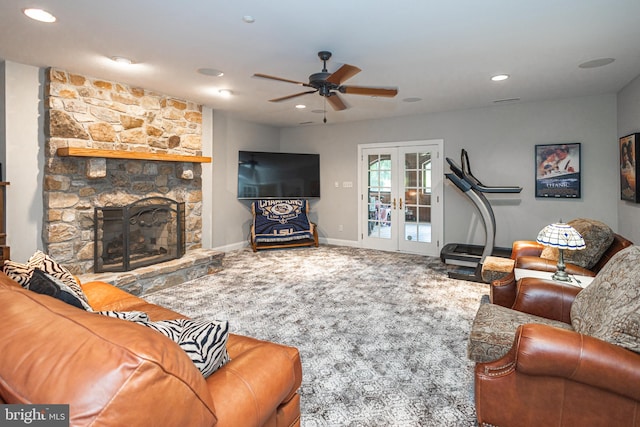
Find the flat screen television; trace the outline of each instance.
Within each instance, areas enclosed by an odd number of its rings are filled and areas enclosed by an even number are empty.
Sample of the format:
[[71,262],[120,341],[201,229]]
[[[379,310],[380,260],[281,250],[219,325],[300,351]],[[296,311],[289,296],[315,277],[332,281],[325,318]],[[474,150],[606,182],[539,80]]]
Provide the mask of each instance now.
[[319,154],[310,154],[246,151],[239,151],[238,162],[238,199],[261,199],[320,198],[320,169]]

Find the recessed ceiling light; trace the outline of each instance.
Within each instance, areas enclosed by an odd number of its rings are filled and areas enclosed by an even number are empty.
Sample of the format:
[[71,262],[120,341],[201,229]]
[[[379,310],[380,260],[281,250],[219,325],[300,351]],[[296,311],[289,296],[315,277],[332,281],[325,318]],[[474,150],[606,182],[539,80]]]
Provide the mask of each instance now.
[[210,68],[198,68],[197,72],[203,75],[218,77],[221,77],[225,74],[221,71],[216,69]]
[[30,18],[38,21],[48,23],[53,23],[58,19],[50,13],[42,9],[34,8],[27,8],[23,9],[23,13]]
[[245,23],[253,23],[255,22],[255,18],[253,16],[249,15],[244,15],[242,19]]
[[305,109],[306,107],[306,105],[302,104],[299,104],[295,105],[295,108],[298,109]]
[[615,59],[613,58],[600,58],[598,59],[592,60],[579,64],[579,68],[585,69],[594,68],[595,68],[607,65],[615,61]]
[[114,56],[110,58],[115,62],[122,65],[130,65],[134,62],[130,59],[125,57],[119,56]]
[[509,78],[510,76],[507,74],[499,74],[491,77],[491,80],[494,81],[503,81]]
[[232,91],[228,89],[220,89],[218,92],[220,96],[225,97],[229,97],[232,95]]
[[310,112],[318,114],[322,113],[326,113],[326,110],[320,109],[315,109]]

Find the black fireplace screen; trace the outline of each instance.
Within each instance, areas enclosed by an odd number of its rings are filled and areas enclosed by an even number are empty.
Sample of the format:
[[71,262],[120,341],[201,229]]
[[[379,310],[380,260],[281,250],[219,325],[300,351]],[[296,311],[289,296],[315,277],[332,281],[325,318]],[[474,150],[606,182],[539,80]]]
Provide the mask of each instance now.
[[164,197],[150,197],[135,202],[127,206],[119,207],[96,207],[94,211],[94,272],[117,272],[126,271],[182,257],[185,252],[185,204]]

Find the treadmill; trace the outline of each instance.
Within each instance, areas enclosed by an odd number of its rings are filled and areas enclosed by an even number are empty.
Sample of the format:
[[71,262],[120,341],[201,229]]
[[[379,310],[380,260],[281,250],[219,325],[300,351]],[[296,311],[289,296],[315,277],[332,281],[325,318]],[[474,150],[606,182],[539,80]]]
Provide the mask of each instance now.
[[493,210],[484,193],[520,193],[523,188],[514,186],[487,186],[483,184],[473,175],[471,171],[467,152],[464,148],[461,152],[461,158],[462,168],[450,158],[446,158],[452,172],[444,175],[470,199],[480,213],[485,229],[485,246],[467,244],[451,243],[444,246],[441,251],[440,258],[446,264],[457,266],[457,269],[449,271],[449,278],[461,279],[479,282],[483,282],[481,276],[482,264],[487,256],[510,257],[511,253],[511,248],[494,247],[496,225]]

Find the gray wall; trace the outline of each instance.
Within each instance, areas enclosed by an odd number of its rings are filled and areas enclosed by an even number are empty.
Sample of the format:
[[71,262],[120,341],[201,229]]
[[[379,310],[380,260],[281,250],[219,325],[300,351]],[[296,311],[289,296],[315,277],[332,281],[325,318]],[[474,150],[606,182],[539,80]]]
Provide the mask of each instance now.
[[212,203],[213,207],[212,218],[212,247],[224,250],[236,249],[246,244],[252,217],[250,207],[250,201],[237,200],[237,180],[238,150],[278,151],[279,145],[280,132],[278,128],[235,119],[220,111],[215,111],[213,115],[213,162]]
[[[618,107],[617,123],[618,129],[618,137],[640,132],[640,75],[619,92],[617,105]],[[619,232],[626,237],[636,243],[640,243],[640,204],[623,201],[618,198]],[[620,185],[618,181],[617,186],[611,187],[616,189],[619,195]]]
[[[329,239],[357,241],[357,145],[363,143],[444,138],[445,155],[459,161],[461,148],[468,149],[473,174],[486,185],[516,185],[524,188],[516,198],[494,197],[492,203],[497,222],[496,245],[509,247],[515,239],[535,239],[538,232],[547,223],[579,217],[595,218],[618,229],[617,193],[610,188],[617,188],[618,176],[616,125],[616,95],[607,95],[531,103],[523,103],[418,116],[343,124],[288,128],[282,130],[281,151],[317,152],[321,154],[322,198],[311,207],[316,211],[320,234]],[[536,199],[534,195],[534,145],[580,141],[582,145],[582,198],[578,200],[557,200]],[[445,242],[484,243],[484,232],[475,207],[452,185],[445,182]],[[334,181],[353,181],[354,188],[333,188]],[[344,224],[344,232],[338,232],[338,224]]]
[[5,116],[4,151],[6,162],[3,162],[3,172],[5,180],[11,182],[6,191],[6,219],[7,243],[10,247],[12,260],[26,261],[36,249],[42,249],[42,216],[43,208],[42,189],[44,158],[43,86],[44,74],[42,70],[36,67],[5,61],[3,64],[5,77],[2,89],[5,93],[4,112]]

